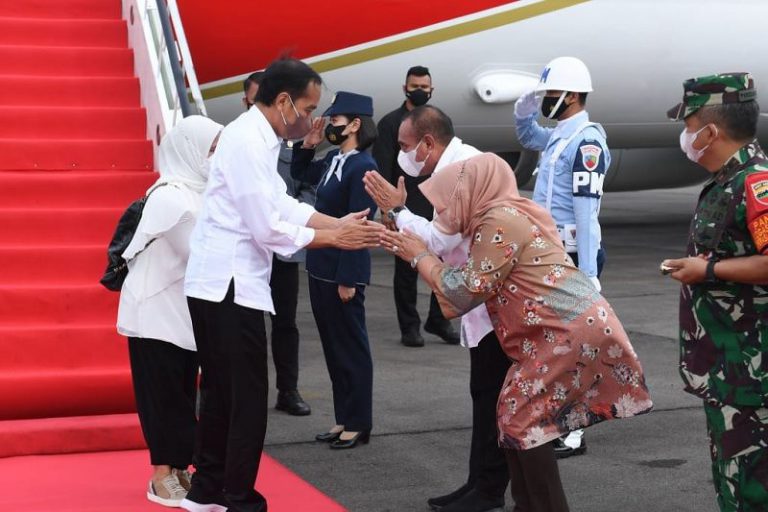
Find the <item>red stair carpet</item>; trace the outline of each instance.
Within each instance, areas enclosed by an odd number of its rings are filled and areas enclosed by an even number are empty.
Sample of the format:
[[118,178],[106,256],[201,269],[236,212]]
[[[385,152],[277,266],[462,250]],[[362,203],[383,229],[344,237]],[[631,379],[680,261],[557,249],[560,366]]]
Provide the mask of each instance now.
[[[118,297],[97,284],[106,263],[105,249],[121,211],[154,181],[152,145],[146,138],[146,117],[140,105],[139,81],[133,76],[133,54],[127,44],[127,26],[121,18],[121,0],[0,0],[0,481],[4,482],[0,499],[1,511],[147,511],[160,509],[144,498],[149,462],[135,413],[125,340],[114,332]],[[270,510],[336,512],[344,509],[265,455],[258,488],[271,499]]]
[[105,247],[120,213],[154,181],[152,143],[146,139],[146,114],[140,103],[139,83],[133,72],[133,54],[127,43],[127,25],[121,17],[121,0],[0,0],[0,233],[0,457],[13,455],[138,448],[143,446],[135,415],[125,342],[114,330],[118,295],[102,289],[97,283],[105,264]]

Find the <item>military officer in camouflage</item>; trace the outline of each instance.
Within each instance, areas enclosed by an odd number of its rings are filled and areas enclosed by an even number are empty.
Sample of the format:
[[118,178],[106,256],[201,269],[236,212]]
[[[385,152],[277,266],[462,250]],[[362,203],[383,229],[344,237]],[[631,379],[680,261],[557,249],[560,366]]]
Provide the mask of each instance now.
[[667,113],[672,120],[684,120],[685,128],[680,137],[681,147],[688,157],[705,168],[712,176],[702,190],[691,225],[686,258],[665,260],[661,270],[682,283],[680,306],[680,372],[687,391],[703,399],[707,425],[711,443],[712,469],[720,511],[756,512],[768,510],[768,159],[755,138],[759,113],[753,77],[747,73],[729,73],[686,80],[683,101]]

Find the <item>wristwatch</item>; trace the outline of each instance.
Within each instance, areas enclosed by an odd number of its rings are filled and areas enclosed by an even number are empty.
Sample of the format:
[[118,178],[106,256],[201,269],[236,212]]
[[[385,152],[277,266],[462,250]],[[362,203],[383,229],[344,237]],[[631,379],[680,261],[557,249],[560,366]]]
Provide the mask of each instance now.
[[710,283],[716,283],[720,280],[716,277],[714,268],[716,263],[719,261],[717,258],[713,257],[708,260],[706,268],[705,277],[705,282]]
[[386,214],[388,218],[391,222],[395,222],[398,214],[402,211],[406,209],[404,206],[396,206],[386,212]]

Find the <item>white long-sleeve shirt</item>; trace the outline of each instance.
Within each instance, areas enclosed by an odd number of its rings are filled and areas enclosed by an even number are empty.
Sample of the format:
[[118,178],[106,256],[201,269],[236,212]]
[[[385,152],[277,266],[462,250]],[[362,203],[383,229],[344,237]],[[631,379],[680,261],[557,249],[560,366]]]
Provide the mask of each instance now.
[[309,244],[314,239],[314,230],[305,226],[315,211],[311,206],[302,203],[286,194],[286,185],[276,170],[281,142],[259,108],[252,108],[227,126],[222,133],[212,161],[208,184],[203,201],[203,206],[191,239],[191,251],[186,275],[185,292],[188,296],[219,303],[224,299],[231,280],[235,281],[235,303],[250,308],[274,313],[269,283],[274,252],[287,257]]
[[188,189],[182,184],[176,184],[172,184],[156,189],[148,198],[135,234],[123,255],[128,262],[129,271],[121,290],[118,313],[117,331],[124,336],[165,341],[187,350],[196,350],[190,315],[184,293],[184,276],[189,254],[189,240],[200,205],[201,195]]
[[[430,251],[439,256],[447,263],[452,266],[462,266],[468,259],[471,238],[464,238],[461,234],[447,235],[438,230],[434,223],[407,210],[403,210],[396,216],[396,224],[399,229],[407,229],[422,238],[427,244]],[[476,347],[487,334],[494,330],[486,306],[482,304],[461,317],[461,345],[468,348]],[[438,172],[447,165],[464,160],[480,154],[479,150],[462,142],[458,137],[454,137],[446,148],[436,166],[434,173]]]

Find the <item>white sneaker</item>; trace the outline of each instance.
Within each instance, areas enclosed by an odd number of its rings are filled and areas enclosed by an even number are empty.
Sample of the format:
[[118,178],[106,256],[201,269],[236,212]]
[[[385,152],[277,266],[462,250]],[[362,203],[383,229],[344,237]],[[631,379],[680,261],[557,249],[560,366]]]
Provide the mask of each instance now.
[[215,503],[211,504],[200,504],[185,498],[181,503],[180,507],[190,512],[227,512],[227,507]]
[[191,481],[192,477],[191,473],[187,470],[182,470],[174,468],[172,472],[177,478],[182,486],[186,491],[189,491],[191,487]]
[[580,429],[569,432],[563,441],[566,446],[572,449],[579,449],[582,445],[582,441],[584,434],[584,429]]
[[147,497],[149,501],[168,507],[173,507],[177,508],[181,506],[182,501],[186,497],[187,492],[181,484],[177,476],[172,473],[161,480],[160,485],[155,485],[151,478],[148,485]]

